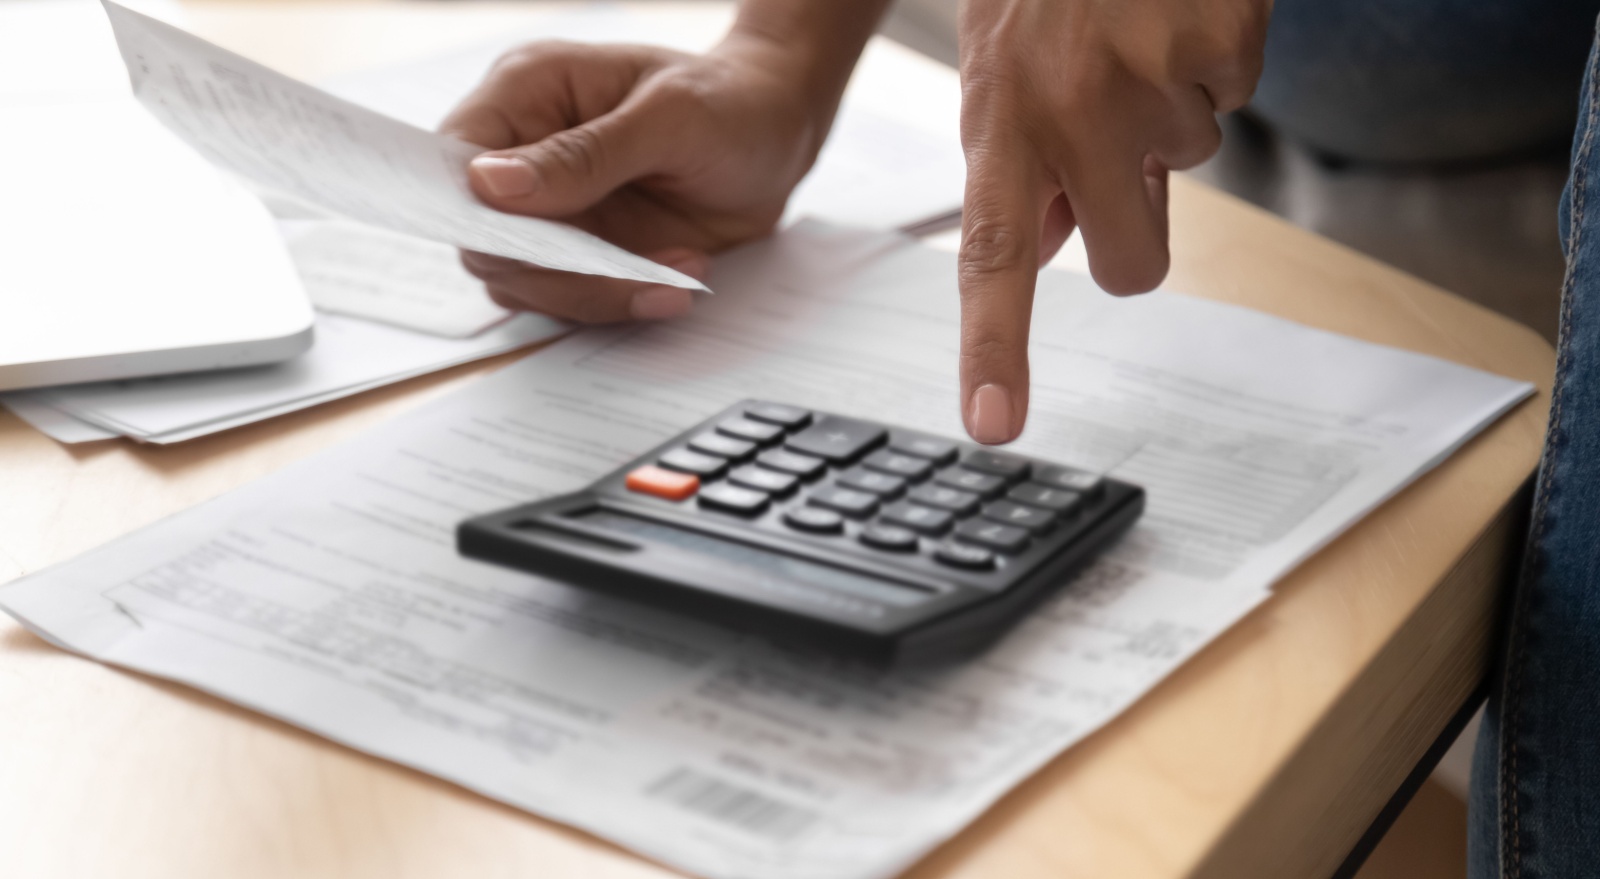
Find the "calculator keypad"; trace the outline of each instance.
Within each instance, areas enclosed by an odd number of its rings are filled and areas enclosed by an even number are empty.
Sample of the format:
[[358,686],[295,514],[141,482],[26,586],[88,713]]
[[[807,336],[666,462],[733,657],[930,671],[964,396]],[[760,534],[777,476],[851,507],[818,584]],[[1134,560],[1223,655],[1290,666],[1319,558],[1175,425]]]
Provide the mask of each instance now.
[[870,454],[863,460],[863,467],[915,481],[925,478],[932,470],[934,466],[932,461],[887,449],[881,449]]
[[939,485],[921,485],[907,494],[908,500],[921,504],[950,511],[959,515],[967,515],[976,510],[980,497],[974,493]]
[[844,520],[838,513],[818,507],[795,507],[785,513],[784,520],[787,525],[798,530],[815,533],[838,533],[842,531]]
[[754,515],[764,511],[771,499],[767,493],[757,490],[738,486],[728,482],[720,482],[704,487],[699,493],[699,503],[703,506],[744,515]]
[[734,470],[729,477],[729,481],[736,485],[761,491],[776,497],[784,497],[794,490],[800,479],[796,475],[753,465],[747,465]]
[[745,459],[754,452],[757,444],[751,441],[733,438],[717,433],[708,432],[699,435],[690,440],[688,445],[691,450],[707,455],[738,461]]
[[813,489],[809,494],[808,503],[836,511],[853,518],[863,518],[870,515],[877,509],[879,501],[876,495],[870,493],[835,485],[825,485]]
[[818,419],[809,427],[790,436],[785,443],[786,448],[796,452],[814,456],[835,464],[852,461],[869,449],[883,442],[887,432],[883,427],[867,422],[833,416],[825,416]]
[[723,458],[695,451],[685,447],[672,450],[661,456],[658,463],[665,468],[695,475],[703,479],[710,479],[719,476],[726,470],[728,462]]
[[881,497],[890,498],[896,497],[904,491],[906,484],[906,478],[885,473],[858,468],[841,473],[837,478],[837,484],[851,488],[872,493]]
[[918,534],[910,529],[880,521],[866,523],[860,532],[859,539],[862,543],[880,549],[901,552],[912,552],[918,549],[920,543]]
[[719,434],[760,444],[771,443],[783,435],[784,430],[781,426],[752,420],[748,418],[741,417],[722,420],[717,425],[716,430]]
[[973,493],[984,499],[992,498],[1006,487],[1006,480],[1001,477],[956,466],[940,472],[935,480],[938,484]]
[[1004,557],[1020,553],[1074,515],[1102,484],[1098,475],[1071,467],[1037,464],[1024,457],[980,448],[964,451],[954,442],[886,428],[871,422],[815,413],[783,404],[757,403],[661,454],[654,464],[635,468],[625,482],[629,490],[680,502],[694,496],[700,508],[753,520],[780,500],[787,504],[774,518],[790,531],[853,540],[873,551],[903,555],[925,553],[941,565],[969,571],[992,570]]
[[795,475],[806,480],[821,474],[826,466],[826,462],[818,458],[781,449],[769,449],[759,454],[756,460],[758,465],[765,468]]

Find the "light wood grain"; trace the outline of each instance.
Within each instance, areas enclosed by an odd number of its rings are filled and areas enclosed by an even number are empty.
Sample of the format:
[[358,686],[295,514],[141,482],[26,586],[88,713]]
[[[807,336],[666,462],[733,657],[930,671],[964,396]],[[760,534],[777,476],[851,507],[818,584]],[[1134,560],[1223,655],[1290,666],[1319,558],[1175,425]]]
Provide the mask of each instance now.
[[[1517,534],[1512,502],[1536,463],[1554,354],[1532,332],[1201,186],[1179,180],[1173,188],[1173,288],[1536,382],[1542,393],[1291,575],[1271,600],[1102,732],[1064,755],[911,872],[917,877],[1312,877],[1329,875],[1484,669],[1489,622],[1505,553]],[[0,868],[7,877],[582,877],[592,879],[669,875],[667,871],[605,843],[182,688],[74,659],[6,622],[0,628]],[[504,357],[171,449],[141,448],[122,442],[69,451],[0,414],[0,580],[33,571],[277,469],[506,362]],[[307,78],[472,41],[547,13],[547,5],[367,1],[318,4],[192,3],[197,31]],[[726,16],[726,6],[707,5],[700,14]]]

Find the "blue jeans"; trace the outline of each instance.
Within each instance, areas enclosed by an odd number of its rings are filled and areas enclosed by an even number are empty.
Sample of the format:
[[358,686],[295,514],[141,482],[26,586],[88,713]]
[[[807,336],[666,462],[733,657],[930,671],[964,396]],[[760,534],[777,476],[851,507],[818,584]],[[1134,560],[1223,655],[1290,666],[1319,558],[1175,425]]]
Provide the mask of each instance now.
[[1600,876],[1600,143],[1600,41],[1591,47],[1600,0],[1278,0],[1268,39],[1266,67],[1253,107],[1278,133],[1328,154],[1358,161],[1440,163],[1494,158],[1539,148],[1553,139],[1572,139],[1571,170],[1559,217],[1559,234],[1569,263],[1562,292],[1556,377],[1546,447],[1538,475],[1523,569],[1510,605],[1507,627],[1474,760],[1468,855],[1470,879],[1565,879]]
[[1545,450],[1538,477],[1523,573],[1512,603],[1506,644],[1475,753],[1469,846],[1470,875],[1474,878],[1535,879],[1600,876],[1600,310],[1600,91],[1600,45],[1595,44],[1583,83],[1569,179],[1558,220],[1568,267],[1562,293],[1557,369]]

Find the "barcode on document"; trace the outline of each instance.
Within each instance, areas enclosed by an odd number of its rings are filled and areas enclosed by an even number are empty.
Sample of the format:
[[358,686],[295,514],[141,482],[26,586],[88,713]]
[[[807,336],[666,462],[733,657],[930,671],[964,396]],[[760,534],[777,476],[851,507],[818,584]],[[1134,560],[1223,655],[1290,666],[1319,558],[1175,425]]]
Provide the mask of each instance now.
[[756,791],[686,768],[678,768],[651,784],[646,790],[647,795],[676,805],[686,810],[754,834],[777,840],[786,840],[794,837],[813,823],[818,816],[815,812],[783,802]]

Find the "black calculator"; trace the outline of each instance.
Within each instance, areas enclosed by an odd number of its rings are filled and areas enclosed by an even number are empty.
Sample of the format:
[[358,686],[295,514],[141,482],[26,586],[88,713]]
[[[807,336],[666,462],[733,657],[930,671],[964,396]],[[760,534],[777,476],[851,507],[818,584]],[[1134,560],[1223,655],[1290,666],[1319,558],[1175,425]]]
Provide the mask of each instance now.
[[1142,488],[1090,472],[883,424],[774,402],[744,401],[684,432],[582,490],[466,520],[458,528],[458,547],[464,555],[790,642],[888,666],[940,661],[969,654],[990,643],[1131,525],[1144,509]]

